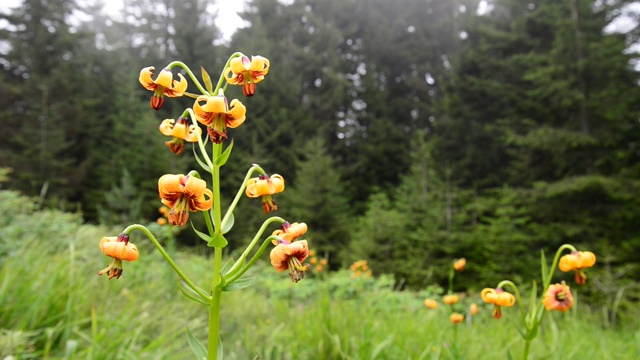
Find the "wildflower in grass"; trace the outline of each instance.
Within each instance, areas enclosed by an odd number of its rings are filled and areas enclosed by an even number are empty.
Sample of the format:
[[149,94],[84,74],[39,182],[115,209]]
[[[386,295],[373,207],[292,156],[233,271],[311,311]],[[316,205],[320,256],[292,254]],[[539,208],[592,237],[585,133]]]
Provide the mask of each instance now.
[[291,280],[296,283],[303,279],[306,272],[311,266],[302,264],[309,254],[308,244],[306,240],[295,241],[291,243],[285,240],[279,240],[275,248],[272,249],[270,256],[272,266],[279,272],[289,270]]
[[316,266],[315,271],[318,273],[322,272],[324,269],[325,268],[321,265],[317,265],[319,266]]
[[156,222],[157,222],[158,225],[163,226],[167,224],[168,223],[166,218],[165,217],[162,217],[158,218]]
[[269,70],[270,64],[268,59],[261,56],[252,56],[251,59],[244,55],[242,56],[233,58],[230,62],[230,66],[225,71],[225,78],[228,83],[234,85],[242,85],[243,94],[247,97],[254,96],[256,84],[262,81]]
[[99,244],[101,251],[106,255],[113,258],[112,262],[104,269],[98,272],[98,275],[108,274],[108,279],[116,278],[118,279],[123,273],[122,261],[134,261],[138,259],[139,253],[137,248],[134,244],[129,242],[129,236],[125,234],[122,234],[117,237],[103,237]]
[[[308,228],[305,223],[299,223],[295,222],[292,224],[286,221],[281,225],[281,229],[275,230],[271,235],[276,236],[286,241],[291,242],[305,234]],[[315,256],[315,252],[313,252],[312,256]]]
[[562,283],[558,283],[550,285],[543,298],[543,303],[547,311],[554,310],[564,312],[568,311],[572,307],[574,303],[574,299],[569,286],[563,281]]
[[193,143],[198,141],[203,131],[197,126],[193,124],[189,125],[189,119],[180,116],[177,121],[173,119],[165,119],[160,125],[159,129],[162,134],[166,136],[172,136],[173,139],[165,142],[165,145],[169,147],[172,152],[177,155],[183,151],[185,141]]
[[258,177],[249,179],[245,192],[248,197],[253,198],[262,197],[262,205],[264,213],[267,214],[271,211],[277,210],[277,205],[271,195],[282,192],[285,187],[284,179],[281,175],[275,174],[270,177],[265,174]]
[[448,295],[443,296],[443,302],[448,305],[453,305],[459,302],[459,296],[454,294],[450,294]]
[[438,306],[437,302],[435,300],[431,299],[427,299],[425,300],[424,301],[424,305],[429,309],[436,309]]
[[320,265],[325,266],[328,264],[328,260],[325,258],[324,258],[320,260]]
[[206,188],[206,182],[194,176],[178,174],[180,175],[167,174],[162,176],[158,182],[158,188],[162,203],[171,208],[167,217],[171,224],[181,226],[185,225],[189,217],[189,212],[204,211],[209,210],[213,204],[213,195],[211,190]]
[[352,270],[351,278],[355,278],[365,275],[363,276],[369,277],[372,275],[371,271],[368,266],[368,262],[365,260],[358,260],[360,261],[355,261],[350,267],[351,272]]
[[467,262],[465,258],[460,258],[454,262],[453,267],[456,271],[460,271],[461,272],[465,270],[465,267]]
[[464,320],[464,315],[455,312],[450,315],[450,320],[452,324],[458,324],[463,322]]
[[178,74],[179,80],[173,80],[173,75],[171,71],[165,68],[160,72],[155,80],[152,79],[155,68],[151,66],[142,69],[139,76],[139,81],[143,87],[155,93],[150,100],[150,107],[158,111],[163,106],[165,96],[170,97],[178,97],[183,96],[189,84],[182,74]]
[[587,279],[584,269],[591,267],[595,264],[596,260],[596,256],[592,252],[588,251],[583,252],[581,251],[575,251],[570,254],[565,255],[560,258],[558,265],[561,271],[565,272],[574,271],[575,273],[575,280],[577,284],[582,285],[586,283]]
[[492,312],[492,316],[498,320],[501,316],[501,306],[507,306],[509,307],[515,304],[516,300],[513,294],[506,292],[500,288],[492,289],[494,288],[486,288],[482,290],[481,295],[483,301],[490,304],[494,304],[494,308]]
[[476,303],[472,303],[469,308],[469,313],[473,316],[477,315],[479,313],[479,309]]
[[246,116],[246,108],[241,102],[236,99],[232,100],[229,105],[227,99],[224,95],[223,90],[219,90],[218,95],[214,96],[202,95],[197,98],[193,106],[193,110],[196,120],[206,126],[209,136],[214,143],[219,144],[227,139],[226,128],[236,128],[244,123]]
[[318,259],[316,257],[312,257],[309,261],[311,265],[316,265],[318,263]]

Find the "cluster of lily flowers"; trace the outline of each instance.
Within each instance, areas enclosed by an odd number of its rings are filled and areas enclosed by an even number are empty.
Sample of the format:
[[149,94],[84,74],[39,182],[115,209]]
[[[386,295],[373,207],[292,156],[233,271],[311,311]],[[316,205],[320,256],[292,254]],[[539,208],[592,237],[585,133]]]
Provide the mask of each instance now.
[[[180,62],[173,62],[159,72],[154,80],[155,68],[152,66],[142,69],[139,76],[139,81],[144,88],[153,92],[150,102],[151,109],[161,110],[167,96],[172,98],[186,96],[196,99],[193,106],[176,119],[164,119],[158,129],[163,135],[173,137],[164,143],[174,154],[179,155],[184,150],[185,142],[194,143],[201,141],[203,132],[198,124],[206,127],[209,140],[218,145],[227,140],[227,128],[236,128],[243,124],[246,119],[246,107],[237,99],[228,101],[221,87],[216,94],[204,90],[199,83],[195,85],[205,94],[201,95],[187,93],[188,80],[179,72],[176,79],[170,68]],[[165,207],[159,208],[162,215],[157,221],[161,226],[168,223],[174,226],[185,226],[191,213],[209,211],[212,207],[214,200],[213,192],[194,170],[188,174],[165,174],[158,181],[158,189],[160,200]],[[307,240],[296,240],[308,230],[304,223],[290,224],[286,221],[274,234],[279,240],[273,242],[275,246],[271,253],[271,263],[277,271],[290,270],[291,279],[296,282],[304,277],[304,273],[310,266],[300,264],[309,256]],[[223,72],[224,79],[228,84],[242,86],[242,91],[245,97],[253,96],[256,91],[256,84],[262,81],[269,71],[270,61],[262,56],[242,56],[232,57]],[[138,257],[138,251],[135,245],[129,242],[129,236],[123,233],[116,237],[105,237],[100,242],[100,248],[105,255],[113,259],[110,265],[98,272],[98,276],[107,274],[109,279],[118,278],[123,274],[122,261],[135,261]],[[270,176],[263,174],[247,181],[245,195],[250,198],[261,198],[264,214],[277,210],[277,206],[272,196],[283,191],[285,187],[284,177],[277,174]],[[203,78],[210,83],[209,75],[203,70]],[[191,122],[189,114],[198,122]]]
[[[450,274],[450,288],[447,294],[442,297],[442,302],[447,305],[450,311],[450,322],[453,324],[459,324],[463,322],[465,318],[465,315],[459,311],[460,296],[458,294],[454,294],[452,290],[453,272]],[[466,269],[467,262],[465,258],[456,259],[452,264],[452,271],[462,272]],[[429,298],[423,301],[426,308],[431,310],[436,309],[440,306],[435,299]],[[479,313],[479,309],[477,304],[473,303],[466,309],[466,314],[473,317]]]
[[309,255],[309,261],[310,265],[315,266],[314,270],[316,273],[320,273],[324,271],[324,269],[328,264],[328,259],[326,258],[319,258],[315,250],[310,250]]
[[370,277],[372,276],[372,272],[368,265],[368,264],[367,260],[358,260],[360,261],[356,261],[350,265],[351,277],[352,278],[357,278],[362,276],[365,277]]

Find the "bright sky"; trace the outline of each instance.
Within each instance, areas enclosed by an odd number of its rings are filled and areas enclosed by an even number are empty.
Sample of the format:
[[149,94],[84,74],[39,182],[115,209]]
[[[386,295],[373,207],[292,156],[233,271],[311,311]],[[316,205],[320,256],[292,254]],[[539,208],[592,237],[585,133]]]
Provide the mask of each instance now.
[[[215,21],[216,25],[220,28],[224,39],[229,40],[231,36],[236,30],[244,25],[243,20],[239,17],[237,13],[243,10],[245,0],[217,0],[207,7],[207,11],[211,13],[218,13]],[[105,5],[104,10],[109,14],[114,16],[118,15],[119,11],[123,6],[123,0],[104,0]],[[0,11],[19,6],[24,1],[20,0],[0,0]],[[81,0],[81,2],[88,3],[92,3],[96,1],[92,0]]]

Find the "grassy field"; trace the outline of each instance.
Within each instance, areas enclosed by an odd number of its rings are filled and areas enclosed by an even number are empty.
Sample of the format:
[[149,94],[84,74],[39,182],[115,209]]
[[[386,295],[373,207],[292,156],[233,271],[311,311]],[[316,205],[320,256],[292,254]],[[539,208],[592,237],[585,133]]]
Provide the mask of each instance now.
[[[0,359],[193,359],[185,334],[186,326],[202,341],[206,340],[207,309],[188,300],[177,290],[177,278],[150,244],[138,236],[131,239],[140,247],[141,259],[134,263],[125,263],[124,276],[117,281],[95,275],[111,260],[100,253],[97,244],[102,235],[116,235],[119,230],[82,225],[79,216],[52,211],[35,211],[31,203],[13,193],[0,191],[0,322]],[[429,291],[419,293],[394,291],[389,277],[352,279],[348,270],[312,276],[292,285],[287,275],[271,270],[267,256],[253,272],[257,277],[255,286],[244,290],[226,293],[223,299],[222,337],[226,359],[507,359],[510,352],[516,360],[522,355],[523,342],[517,330],[519,318],[516,308],[506,309],[499,322],[491,317],[491,307],[480,305],[481,312],[469,322],[455,326],[450,323],[448,308],[427,310],[422,303]],[[548,314],[540,336],[532,344],[532,359],[640,359],[640,332],[637,319],[625,319],[615,328],[605,328],[598,312],[592,311],[579,303],[569,312]],[[194,280],[203,285],[209,282],[210,260],[200,253],[170,250],[173,257]],[[466,304],[481,303],[476,293],[461,300]]]

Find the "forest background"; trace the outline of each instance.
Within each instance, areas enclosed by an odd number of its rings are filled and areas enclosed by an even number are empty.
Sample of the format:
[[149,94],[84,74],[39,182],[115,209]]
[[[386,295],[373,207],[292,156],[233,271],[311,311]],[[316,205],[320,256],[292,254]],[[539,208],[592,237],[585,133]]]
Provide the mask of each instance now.
[[[157,178],[166,173],[183,173],[197,166],[188,157],[175,155],[166,148],[158,127],[163,118],[174,118],[190,103],[188,99],[169,100],[158,113],[148,108],[149,93],[138,84],[138,72],[145,66],[160,68],[172,60],[181,60],[195,70],[201,65],[214,74],[234,51],[269,57],[272,66],[268,78],[258,87],[259,97],[243,99],[251,110],[245,125],[229,132],[234,141],[234,161],[226,164],[222,200],[227,202],[252,162],[285,176],[288,190],[276,197],[280,216],[306,221],[312,248],[327,257],[333,270],[366,258],[375,274],[392,274],[397,288],[420,289],[433,284],[446,284],[451,258],[466,257],[473,271],[458,280],[461,288],[477,291],[507,277],[529,283],[538,270],[541,249],[549,254],[565,242],[598,254],[598,264],[589,274],[592,285],[581,292],[586,303],[605,306],[618,294],[621,312],[640,317],[633,305],[640,299],[640,96],[635,45],[640,34],[633,1],[551,0],[292,0],[250,0],[241,16],[247,22],[225,42],[204,0],[126,0],[120,16],[106,15],[99,5],[67,0],[28,0],[0,15],[0,120],[0,167],[12,169],[2,186],[41,199],[42,206],[80,213],[85,222],[115,225],[154,221],[158,216]],[[228,235],[231,253],[245,244],[264,217],[259,202],[242,201],[236,211],[244,222]],[[183,246],[206,248],[187,227],[177,236]]]

